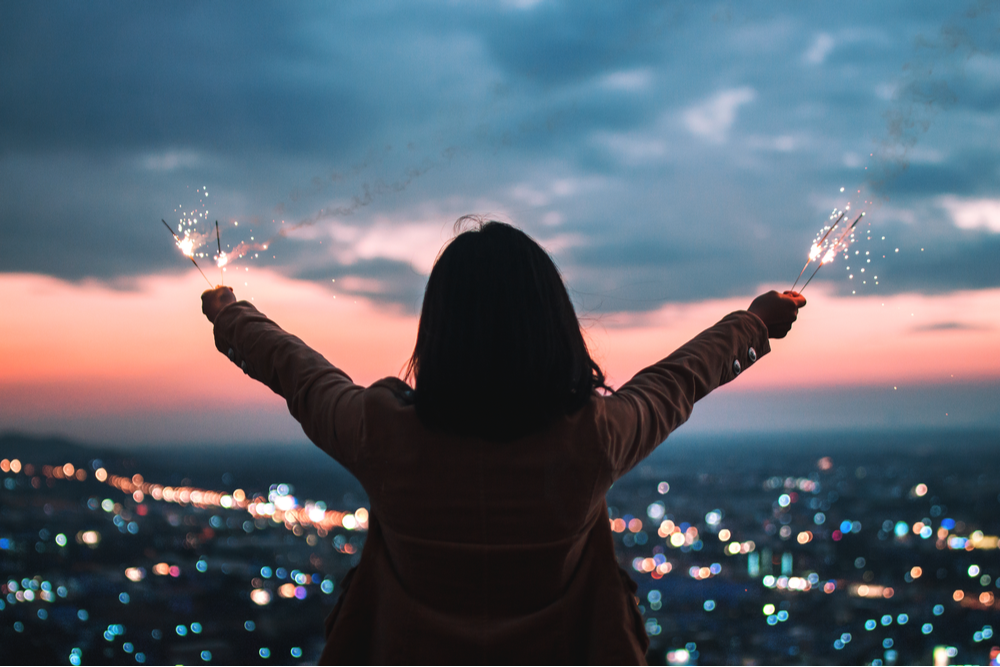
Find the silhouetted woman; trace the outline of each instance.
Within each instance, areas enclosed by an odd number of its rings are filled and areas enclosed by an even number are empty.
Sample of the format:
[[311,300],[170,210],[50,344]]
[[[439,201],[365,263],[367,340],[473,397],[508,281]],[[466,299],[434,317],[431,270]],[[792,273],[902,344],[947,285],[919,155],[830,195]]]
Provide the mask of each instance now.
[[327,642],[321,662],[362,663],[643,663],[648,642],[630,578],[617,564],[604,496],[614,481],[632,469],[690,415],[694,402],[749,367],[769,351],[768,337],[784,337],[805,300],[797,294],[770,292],[755,299],[748,311],[734,312],[614,392],[605,392],[604,376],[589,354],[563,281],[548,254],[526,234],[506,224],[490,222],[456,236],[439,256],[428,280],[410,370],[414,388],[394,377],[366,387],[356,386],[345,373],[223,287],[203,294],[203,311],[214,324],[216,347],[247,373],[282,396],[310,439],[357,477],[371,500],[369,531],[359,565],[344,580],[339,601],[326,622]]

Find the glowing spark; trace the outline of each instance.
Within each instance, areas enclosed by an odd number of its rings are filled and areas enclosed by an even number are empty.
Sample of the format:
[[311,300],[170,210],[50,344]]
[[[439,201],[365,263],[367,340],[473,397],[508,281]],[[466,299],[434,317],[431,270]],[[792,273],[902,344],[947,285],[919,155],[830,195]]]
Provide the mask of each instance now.
[[832,244],[824,255],[822,260],[813,273],[803,286],[801,293],[816,275],[822,266],[834,260],[838,252],[850,245],[851,241],[848,236],[865,214],[863,211],[852,223],[848,228],[844,230],[834,243]]
[[806,269],[822,252],[822,245],[833,230],[845,216],[846,212],[842,212],[840,215],[829,228],[819,241],[813,243],[809,252],[807,261],[800,272],[791,289],[793,290]]
[[215,288],[197,263],[193,256],[193,239],[188,235],[182,240],[162,218],[161,221],[174,238],[177,246],[181,250],[183,254],[191,260],[194,265],[209,284],[211,288]]

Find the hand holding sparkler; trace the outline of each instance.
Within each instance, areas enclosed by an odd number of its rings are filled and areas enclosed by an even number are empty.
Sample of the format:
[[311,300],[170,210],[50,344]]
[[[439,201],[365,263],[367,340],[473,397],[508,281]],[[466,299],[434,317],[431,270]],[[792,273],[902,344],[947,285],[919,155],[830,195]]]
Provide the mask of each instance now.
[[798,309],[806,305],[806,299],[796,292],[786,291],[781,294],[773,290],[755,298],[747,310],[761,319],[767,328],[769,338],[782,338],[786,336],[797,318]]
[[202,311],[213,325],[219,313],[227,306],[237,301],[234,293],[232,287],[219,286],[211,290],[206,290],[202,295]]

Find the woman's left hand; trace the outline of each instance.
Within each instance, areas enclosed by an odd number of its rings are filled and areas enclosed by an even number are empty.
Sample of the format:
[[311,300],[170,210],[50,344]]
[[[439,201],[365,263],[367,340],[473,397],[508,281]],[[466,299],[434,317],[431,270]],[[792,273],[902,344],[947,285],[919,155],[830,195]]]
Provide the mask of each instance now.
[[214,289],[205,291],[202,295],[202,311],[206,316],[210,322],[214,323],[217,316],[226,306],[236,302],[236,297],[231,287],[219,286]]

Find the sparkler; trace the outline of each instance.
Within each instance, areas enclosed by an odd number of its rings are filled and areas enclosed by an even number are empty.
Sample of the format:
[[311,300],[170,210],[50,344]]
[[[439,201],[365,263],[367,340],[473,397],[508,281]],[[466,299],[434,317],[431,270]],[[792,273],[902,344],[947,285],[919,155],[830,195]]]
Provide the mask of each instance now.
[[217,238],[218,250],[219,256],[218,254],[217,264],[220,269],[220,284],[224,285],[224,277],[223,266],[227,263],[227,259],[223,254],[221,247],[221,238],[218,221],[216,219],[215,224]]
[[811,248],[806,262],[792,286],[790,290],[794,291],[795,287],[809,265],[820,255],[823,243],[833,230],[845,216],[847,212],[842,212],[835,222],[829,228],[819,241],[813,244]]
[[815,276],[823,265],[832,261],[845,243],[848,236],[853,230],[859,221],[864,217],[865,213],[863,211],[852,223],[847,229],[845,229],[833,244],[829,248],[823,256],[818,266],[803,286],[799,293],[802,292]]
[[178,235],[165,220],[161,219],[162,222],[174,238],[177,246],[185,256],[189,258],[211,287],[209,288],[215,288],[197,263],[193,256],[193,241],[187,238],[182,240]]

